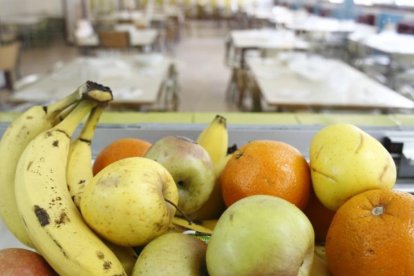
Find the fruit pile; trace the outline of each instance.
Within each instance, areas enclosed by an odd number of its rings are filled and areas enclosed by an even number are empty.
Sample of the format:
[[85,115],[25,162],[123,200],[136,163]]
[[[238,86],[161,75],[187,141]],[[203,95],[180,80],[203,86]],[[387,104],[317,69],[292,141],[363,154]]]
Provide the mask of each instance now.
[[[194,141],[186,137],[168,136],[152,142],[133,137],[120,138],[102,149],[92,163],[91,145],[100,116],[112,98],[111,89],[88,81],[67,97],[46,107],[33,106],[15,119],[6,130],[0,143],[0,214],[5,224],[18,240],[33,250],[9,248],[0,251],[0,275],[137,275],[414,275],[414,224],[414,195],[393,190],[396,180],[396,167],[392,158],[380,142],[356,126],[345,124],[330,125],[317,132],[311,141],[309,163],[293,145],[275,140],[253,140],[239,147],[229,147],[229,137],[225,118],[218,114]],[[85,122],[76,137],[81,122]]]

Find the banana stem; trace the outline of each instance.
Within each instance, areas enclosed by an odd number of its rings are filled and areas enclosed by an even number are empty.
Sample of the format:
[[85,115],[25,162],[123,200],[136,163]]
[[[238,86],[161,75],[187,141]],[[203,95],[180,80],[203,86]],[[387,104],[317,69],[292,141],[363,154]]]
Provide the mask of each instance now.
[[83,140],[90,141],[93,139],[95,132],[96,127],[103,112],[105,108],[104,106],[100,105],[98,105],[92,110],[82,130],[79,136],[79,138]]
[[97,105],[97,103],[93,101],[83,100],[79,102],[79,103],[72,112],[70,112],[66,118],[61,122],[54,127],[53,130],[57,130],[61,131],[65,133],[69,136],[72,136],[74,132],[77,128],[80,123],[86,115],[88,113]]
[[86,84],[85,91],[82,95],[84,99],[91,99],[98,102],[103,104],[109,102],[113,100],[113,96],[112,92],[110,88],[97,83],[91,81],[87,81]]
[[79,87],[73,92],[67,96],[56,102],[52,103],[46,107],[46,111],[48,118],[56,116],[56,113],[58,113],[65,109],[71,105],[78,101],[82,98],[82,94],[86,87],[86,84],[83,84],[83,85]]
[[61,111],[60,111],[59,115],[56,119],[57,121],[54,125],[58,123],[59,122],[63,121],[75,108],[77,106],[78,102],[75,102],[67,107]]

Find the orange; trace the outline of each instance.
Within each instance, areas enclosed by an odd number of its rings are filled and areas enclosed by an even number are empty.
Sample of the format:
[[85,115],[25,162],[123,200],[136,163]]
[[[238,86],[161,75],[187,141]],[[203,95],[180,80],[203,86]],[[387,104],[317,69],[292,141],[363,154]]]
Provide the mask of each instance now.
[[147,151],[152,144],[148,141],[137,138],[121,138],[112,142],[100,151],[96,157],[93,166],[93,174],[95,175],[105,167],[110,164],[116,161],[124,158],[137,156],[139,157],[144,156]]
[[248,196],[261,194],[278,196],[294,204],[298,207],[302,209],[306,206],[308,200],[311,183],[309,167],[303,155],[294,147],[284,142],[269,140],[255,140],[246,144],[236,151],[226,165],[219,179],[225,204],[229,206],[238,200]]
[[334,216],[335,212],[325,207],[320,201],[317,197],[312,186],[310,193],[309,200],[304,212],[312,224],[315,234],[315,241],[320,244],[324,244],[325,242],[327,233],[332,220]]
[[334,276],[357,276],[362,275],[366,276],[405,275],[414,275],[414,196],[408,193],[385,189],[368,190],[354,196],[347,201],[337,210],[327,234],[326,247],[326,253],[328,268]]

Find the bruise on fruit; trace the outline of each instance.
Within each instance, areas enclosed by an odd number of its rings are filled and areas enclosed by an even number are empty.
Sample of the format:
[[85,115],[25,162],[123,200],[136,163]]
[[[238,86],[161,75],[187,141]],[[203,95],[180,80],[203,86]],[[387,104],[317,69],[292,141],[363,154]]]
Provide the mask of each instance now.
[[54,220],[56,221],[54,221],[58,228],[63,224],[68,223],[66,222],[70,222],[70,220],[66,212],[64,211],[62,211],[57,219]]
[[61,201],[61,197],[57,196],[56,198],[52,198],[50,204],[49,202],[49,206],[50,208],[56,205],[57,204],[61,206],[63,204],[59,201]]
[[34,211],[37,218],[41,226],[43,227],[49,224],[50,223],[50,219],[49,215],[46,210],[37,205],[34,206]]
[[98,259],[103,260],[105,256],[104,256],[103,252],[99,251],[97,251],[96,254],[98,258]]
[[387,163],[383,168],[379,177],[379,181],[382,182],[383,180],[383,178],[385,174],[388,169],[389,165]]
[[375,251],[371,248],[369,248],[365,251],[365,255],[367,256],[371,255],[375,255]]
[[53,141],[52,145],[54,146],[52,147],[59,147],[59,140],[54,140],[56,141]]
[[231,223],[232,222],[234,218],[234,213],[232,213],[229,215],[229,219]]
[[104,261],[103,266],[104,270],[110,270],[112,266],[112,262],[108,261]]
[[65,251],[60,243],[54,238],[53,237],[49,232],[50,231],[46,231],[46,233],[59,249],[62,253],[65,258],[68,258],[68,254]]
[[87,180],[82,179],[77,183],[80,185],[84,184],[86,181]]
[[153,225],[155,228],[157,232],[161,231],[164,227],[162,223],[158,222],[155,222]]
[[311,167],[312,172],[319,174],[329,179],[334,182],[339,182],[336,180],[337,179],[333,177],[318,170],[313,167]]
[[118,186],[120,182],[120,178],[118,176],[108,175],[108,177],[102,178],[98,180],[96,185],[107,187],[112,187],[110,186],[118,187]]
[[30,161],[27,166],[26,170],[29,171],[33,163],[33,161]]
[[322,151],[324,147],[324,145],[322,145],[318,150],[315,155],[315,160],[319,158],[320,154]]
[[364,142],[364,137],[362,133],[360,133],[359,136],[360,140],[359,138],[359,143],[357,147],[356,146],[355,154],[358,154],[362,147]]

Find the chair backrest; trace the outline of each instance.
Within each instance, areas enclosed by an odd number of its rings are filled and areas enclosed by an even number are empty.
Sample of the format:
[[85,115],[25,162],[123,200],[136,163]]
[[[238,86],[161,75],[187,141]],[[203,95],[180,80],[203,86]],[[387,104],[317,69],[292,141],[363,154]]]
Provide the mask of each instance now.
[[17,65],[18,58],[20,46],[20,42],[16,41],[9,44],[4,45],[0,45],[0,69],[6,71],[14,69]]
[[103,48],[108,48],[119,49],[131,47],[130,46],[129,32],[123,31],[104,30],[106,31],[101,31],[98,33],[99,37],[99,46]]
[[397,31],[398,33],[407,34],[414,34],[414,22],[407,21],[405,22],[400,22],[397,26]]
[[404,18],[403,16],[398,14],[393,14],[387,13],[383,12],[385,13],[380,13],[376,18],[376,25],[379,32],[383,31],[387,26],[392,24],[396,25],[401,22]]

